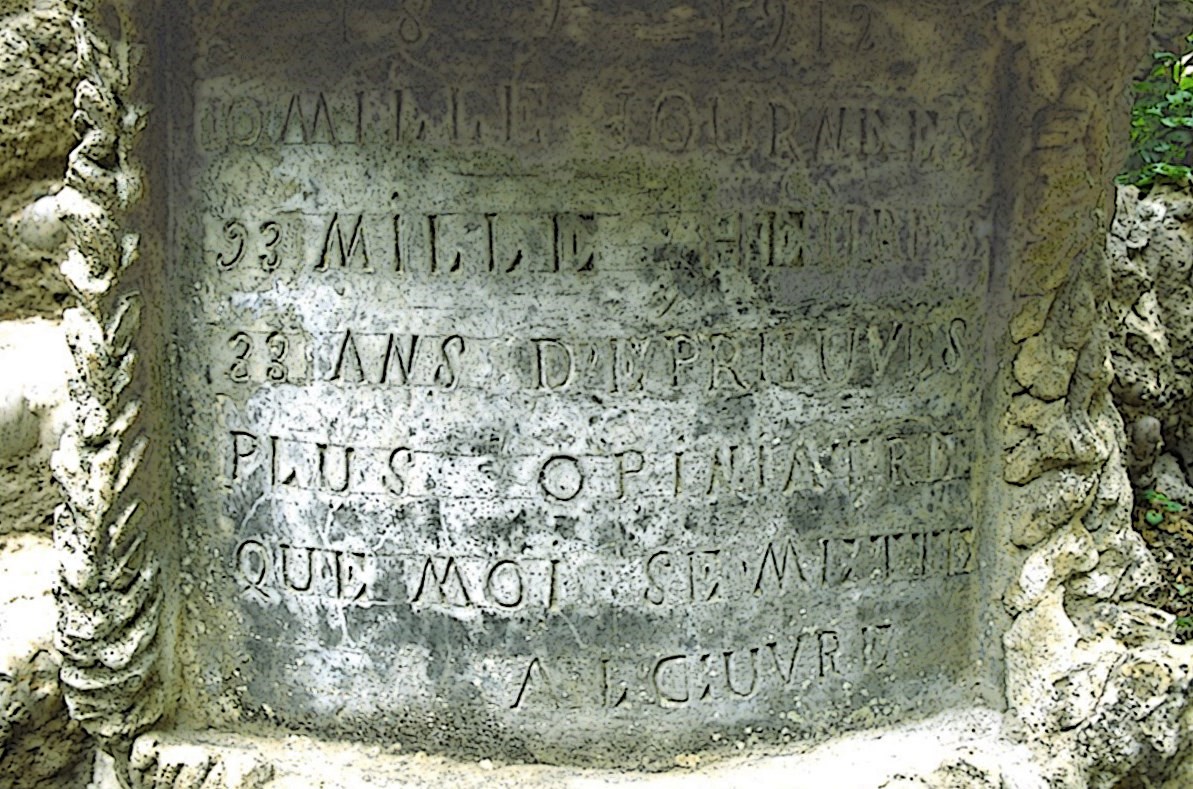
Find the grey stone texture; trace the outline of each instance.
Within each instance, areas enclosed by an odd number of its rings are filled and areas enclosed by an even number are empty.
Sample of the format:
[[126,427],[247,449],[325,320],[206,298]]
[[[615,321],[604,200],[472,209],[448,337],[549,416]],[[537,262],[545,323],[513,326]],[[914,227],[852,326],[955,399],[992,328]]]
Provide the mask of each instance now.
[[[209,547],[184,559],[196,593],[186,597],[177,657],[204,679],[188,684],[179,709],[198,723],[225,727],[236,718],[471,755],[493,752],[528,761],[653,767],[743,738],[771,746],[999,697],[996,659],[981,664],[971,626],[992,601],[980,599],[981,501],[975,468],[994,204],[988,128],[996,33],[978,21],[939,27],[945,45],[922,48],[914,30],[942,21],[936,6],[723,8],[712,2],[676,15],[633,5],[491,4],[462,25],[456,8],[344,9],[321,4],[240,9],[237,23],[198,13],[175,24],[172,68],[196,75],[178,97],[173,232],[195,263],[172,271],[170,292],[188,294],[173,325],[178,440],[189,468],[176,489],[184,543]],[[861,85],[838,52],[851,47],[915,58]],[[269,19],[277,47],[255,47],[252,33]]]

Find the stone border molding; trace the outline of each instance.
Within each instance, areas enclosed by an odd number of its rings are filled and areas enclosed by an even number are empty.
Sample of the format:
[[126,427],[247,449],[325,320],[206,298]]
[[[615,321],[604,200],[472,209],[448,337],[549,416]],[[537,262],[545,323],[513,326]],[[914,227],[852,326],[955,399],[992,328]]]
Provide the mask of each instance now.
[[[73,244],[61,269],[79,304],[64,313],[64,328],[76,368],[69,387],[75,417],[53,459],[54,473],[66,496],[55,517],[55,540],[62,562],[56,598],[60,609],[56,643],[63,656],[62,681],[70,713],[119,761],[126,761],[133,739],[163,717],[166,706],[161,627],[163,600],[159,559],[148,545],[150,525],[160,518],[145,495],[145,455],[149,442],[141,417],[145,377],[136,345],[143,295],[125,283],[138,260],[140,237],[124,227],[127,214],[141,196],[142,177],[129,152],[143,124],[146,111],[123,100],[130,85],[129,46],[118,34],[108,37],[99,32],[101,8],[90,0],[76,2],[72,24],[75,33],[78,77],[72,121],[79,142],[70,154],[65,186],[56,199]],[[127,32],[129,19],[123,4],[109,8]]]

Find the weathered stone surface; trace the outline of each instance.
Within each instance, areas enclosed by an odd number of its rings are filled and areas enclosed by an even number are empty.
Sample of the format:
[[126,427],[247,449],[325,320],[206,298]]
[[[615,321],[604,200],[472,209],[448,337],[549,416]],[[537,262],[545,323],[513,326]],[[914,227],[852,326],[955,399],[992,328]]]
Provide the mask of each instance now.
[[209,748],[189,742],[170,742],[169,738],[150,734],[141,737],[136,741],[130,757],[129,772],[133,789],[256,789],[273,779],[273,767],[254,752],[236,753]]
[[93,747],[82,727],[68,716],[58,678],[61,660],[52,643],[56,611],[51,593],[57,560],[47,537],[30,534],[17,535],[0,535],[0,672],[0,784],[11,789],[53,789],[85,786]]
[[[962,23],[942,4],[692,6],[686,14],[632,4],[492,4],[461,24],[458,7],[347,9],[313,3],[175,20],[177,94],[178,150],[171,192],[176,242],[194,261],[169,273],[175,308],[178,433],[188,467],[177,488],[195,593],[187,597],[179,654],[193,677],[183,709],[213,726],[239,719],[471,753],[498,747],[511,759],[669,766],[675,754],[739,738],[815,737],[965,703],[998,690],[968,631],[978,611],[979,481],[974,476],[995,171],[988,165],[997,35],[977,18]],[[865,49],[883,63],[862,86],[840,51]],[[1046,391],[1066,383],[1077,353],[1030,375]],[[269,24],[275,45],[263,49],[249,32]],[[927,24],[950,43],[927,45],[916,31]]]
[[1188,486],[1183,473],[1173,473],[1193,462],[1193,314],[1189,306],[1193,291],[1189,278],[1189,251],[1193,242],[1193,198],[1183,192],[1157,191],[1141,201],[1134,187],[1120,188],[1116,220],[1109,238],[1109,249],[1114,268],[1112,343],[1115,373],[1114,394],[1129,431],[1133,476],[1142,487],[1154,483],[1158,472],[1167,474],[1172,485]]
[[[37,316],[56,321],[69,298],[68,289],[58,268],[63,249],[60,224],[52,211],[56,210],[56,203],[51,196],[60,187],[62,162],[54,162],[43,167],[36,177],[11,182],[0,189],[0,320],[28,319]],[[57,130],[59,137],[67,131]]]
[[126,232],[122,224],[142,194],[140,177],[129,156],[133,135],[143,120],[143,110],[125,102],[130,83],[130,51],[120,37],[121,19],[117,7],[78,3],[74,17],[77,79],[73,123],[80,142],[71,152],[63,189],[54,198],[72,243],[61,269],[79,305],[63,313],[65,336],[75,363],[70,385],[74,413],[51,464],[66,500],[55,512],[55,542],[62,560],[56,593],[60,611],[55,644],[63,655],[62,684],[71,715],[126,767],[133,738],[159,720],[168,709],[162,641],[171,635],[162,625],[165,603],[158,572],[163,563],[162,542],[172,536],[160,506],[162,483],[141,469],[157,467],[158,459],[146,433],[161,425],[158,414],[142,415],[143,398],[154,390],[146,383],[154,356],[133,342],[141,323],[142,292],[130,284],[137,282],[133,265],[144,248],[137,233]]
[[[1021,184],[1033,179],[1031,192],[1016,207],[1011,228],[1012,286],[1024,295],[1017,337],[1031,324],[1049,343],[1078,353],[1063,400],[1045,402],[1060,386],[1024,393],[1021,379],[1014,382],[1005,419],[1008,454],[1003,477],[1016,486],[1008,495],[1020,545],[1033,545],[1005,599],[1015,621],[1005,633],[1008,702],[1028,738],[1040,738],[1051,749],[1052,780],[1062,786],[1114,786],[1129,775],[1144,781],[1186,746],[1188,731],[1182,724],[1189,681],[1189,647],[1173,645],[1162,614],[1133,602],[1156,580],[1155,566],[1130,525],[1131,493],[1123,452],[1127,437],[1107,390],[1116,369],[1109,364],[1116,345],[1107,341],[1106,325],[1114,326],[1123,313],[1116,305],[1120,289],[1110,287],[1110,269],[1092,236],[1110,220],[1104,188],[1122,160],[1105,135],[1127,117],[1101,114],[1098,95],[1113,93],[1114,38],[1090,31],[1083,47],[1061,47],[1044,53],[1041,71],[1056,80],[1039,79],[1017,104],[1019,123],[1031,118],[1032,135],[1020,141]],[[1075,24],[1096,24],[1097,10],[1089,17],[1072,16],[1077,5],[1092,11],[1095,4],[1053,5],[1034,4],[1018,7],[1035,24],[1049,18]],[[1050,475],[1074,493],[1093,488],[1094,496],[1061,496],[1038,485]],[[1024,416],[1060,405],[1044,425],[1025,424]],[[1041,294],[1052,300],[1043,323],[1039,322]],[[1066,146],[1057,143],[1063,132],[1080,143]],[[1026,513],[1034,506],[1040,515],[1035,525]],[[1148,444],[1146,425],[1135,443]],[[1046,524],[1057,524],[1055,533],[1047,534]]]
[[[728,760],[712,758],[706,753],[678,754],[671,773],[651,774],[510,763],[498,754],[474,760],[453,760],[392,745],[355,746],[293,734],[284,738],[243,736],[229,737],[202,731],[185,734],[195,751],[215,752],[243,764],[266,758],[275,767],[268,789],[306,789],[312,785],[341,786],[459,787],[463,789],[542,789],[560,787],[587,789],[612,785],[648,789],[711,789],[728,786],[778,786],[797,781],[798,785],[861,788],[1008,786],[1017,789],[1043,789],[1051,784],[1029,747],[1005,738],[1000,714],[988,710],[941,713],[926,720],[847,735],[806,751],[781,756],[752,754],[745,739],[731,743],[735,755]],[[115,777],[107,771],[96,789],[116,789]]]
[[[78,146],[56,204],[73,236],[64,271],[80,303],[65,319],[76,366],[76,416],[56,463],[69,500],[56,529],[65,554],[60,632],[70,708],[110,752],[123,781],[203,781],[259,734],[280,786],[297,774],[278,745],[287,730],[346,739],[380,753],[399,745],[461,756],[663,769],[742,749],[761,751],[953,709],[999,706],[1055,784],[1102,786],[1158,774],[1185,746],[1189,653],[1170,644],[1171,623],[1137,601],[1155,570],[1131,526],[1124,425],[1110,397],[1109,276],[1103,245],[1120,122],[1113,113],[1144,4],[1082,0],[981,5],[969,15],[944,2],[635,3],[345,4],[197,2],[165,18],[145,4],[79,16]],[[999,763],[958,753],[881,779],[935,786],[1010,781]],[[1132,426],[1131,446],[1155,452],[1154,424]]]
[[1187,38],[1193,31],[1193,8],[1182,0],[1159,0],[1156,5],[1150,40],[1149,52],[1165,51],[1183,54],[1189,50]]
[[52,479],[49,461],[69,418],[66,385],[72,362],[59,324],[37,319],[28,321],[0,322],[0,369],[14,373],[0,379],[0,534],[30,530],[49,531],[53,512],[60,500],[60,494]]
[[46,222],[29,221],[25,209],[38,198],[54,193],[60,183],[67,154],[75,141],[70,126],[75,78],[74,70],[75,50],[68,9],[61,3],[38,0],[0,4],[0,321],[39,315],[54,318],[60,313],[68,292],[57,271],[60,240],[52,234],[28,232],[36,226],[45,228]]
[[36,168],[48,159],[64,160],[74,141],[68,134],[61,133],[68,129],[75,81],[74,66],[75,51],[68,10],[60,3],[32,2],[6,3],[0,8],[0,29],[3,35],[3,45],[0,49],[0,94],[6,99],[0,107],[0,183],[8,183]]

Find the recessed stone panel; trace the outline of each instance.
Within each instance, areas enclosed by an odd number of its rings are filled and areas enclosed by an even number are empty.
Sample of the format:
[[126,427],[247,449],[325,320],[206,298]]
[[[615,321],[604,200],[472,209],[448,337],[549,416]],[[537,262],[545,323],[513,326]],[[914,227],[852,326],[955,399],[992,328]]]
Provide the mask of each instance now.
[[186,613],[177,654],[187,681],[181,716],[219,726],[237,720],[435,748],[557,761],[667,763],[674,754],[731,740],[809,738],[958,705],[986,673],[974,634],[981,590],[985,351],[994,239],[994,173],[989,155],[994,95],[985,25],[942,2],[461,2],[265,2],[186,17],[174,27],[172,234],[179,260],[170,275],[178,396],[178,508],[188,544]]

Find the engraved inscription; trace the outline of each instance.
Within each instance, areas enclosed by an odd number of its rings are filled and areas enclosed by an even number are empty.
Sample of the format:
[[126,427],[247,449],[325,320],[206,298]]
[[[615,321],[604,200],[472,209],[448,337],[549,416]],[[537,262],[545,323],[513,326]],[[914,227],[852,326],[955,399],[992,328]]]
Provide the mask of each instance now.
[[[666,762],[716,733],[731,739],[788,728],[796,738],[939,709],[971,694],[985,535],[983,387],[993,374],[986,344],[999,333],[984,302],[999,290],[997,173],[989,168],[997,54],[985,20],[947,14],[942,4],[776,0],[566,3],[558,0],[330,2],[243,7],[229,25],[197,15],[181,41],[182,87],[168,95],[178,176],[168,184],[171,243],[186,260],[168,270],[177,313],[167,362],[178,369],[178,517],[193,538],[194,609],[211,643],[182,652],[197,655],[196,708],[321,734],[371,732],[418,746],[481,750],[509,742],[547,762],[595,752],[638,755],[646,738]],[[961,47],[973,47],[978,70],[958,72]],[[939,51],[921,46],[925,30],[939,36]]]
[[990,223],[980,217],[933,206],[915,208],[842,206],[831,209],[798,208],[720,213],[672,213],[641,216],[607,213],[399,213],[395,214],[337,213],[321,216],[281,215],[247,223],[235,218],[210,224],[212,258],[218,270],[232,272],[249,265],[269,274],[283,265],[319,274],[331,273],[449,277],[558,275],[589,276],[602,272],[638,270],[661,263],[660,254],[688,255],[709,272],[738,269],[796,270],[813,267],[879,267],[933,261],[952,264],[984,261],[989,255]]
[[971,340],[965,319],[955,318],[941,322],[915,324],[896,320],[865,325],[830,326],[811,324],[783,326],[768,330],[711,334],[677,333],[637,337],[584,338],[560,337],[530,339],[521,364],[531,369],[525,379],[533,389],[546,392],[579,391],[617,393],[648,392],[654,394],[687,390],[732,394],[764,390],[769,387],[798,388],[809,386],[878,386],[891,383],[913,384],[933,374],[956,374],[963,368]]
[[689,330],[627,336],[486,337],[367,331],[353,326],[338,332],[313,334],[269,329],[231,331],[221,354],[225,378],[237,383],[273,384],[314,380],[348,387],[470,389],[512,392],[652,396],[686,393],[723,396],[762,391],[817,392],[840,388],[914,388],[938,378],[962,378],[973,363],[974,330],[955,310],[923,307],[903,316],[881,312],[780,324],[764,328],[705,333]]
[[[605,101],[585,120],[589,128],[605,132],[599,142],[607,150],[639,149],[674,155],[698,153],[808,166],[870,160],[919,166],[956,157],[969,161],[982,143],[975,137],[969,113],[949,107],[928,107],[897,103],[844,104],[825,100],[822,95],[785,92],[770,85],[713,83],[699,88],[677,85],[646,89],[621,85],[605,93]],[[513,149],[540,148],[577,130],[561,126],[562,119],[580,110],[569,105],[576,97],[561,94],[544,84],[513,81],[494,84],[405,85],[389,89],[365,87],[336,94],[324,91],[212,97],[200,104],[197,118],[199,142],[208,149],[308,146],[385,146],[402,148],[444,145]]]
[[237,384],[274,384],[299,383],[307,380],[309,373],[307,353],[308,339],[303,333],[269,329],[248,328],[227,332],[225,343],[216,349],[215,364],[208,374],[213,382],[220,379]]
[[549,708],[627,708],[651,706],[673,709],[751,699],[763,692],[800,693],[817,684],[836,684],[848,677],[885,674],[890,669],[886,659],[890,653],[894,627],[886,622],[861,626],[853,630],[805,627],[784,642],[772,641],[762,644],[695,653],[671,653],[634,664],[622,658],[602,657],[594,661],[554,661],[534,656],[510,683],[510,709]]
[[226,475],[230,485],[343,493],[386,493],[394,496],[475,499],[496,496],[500,478],[504,499],[547,497],[558,502],[637,499],[708,500],[765,494],[787,497],[833,490],[855,494],[968,479],[972,450],[972,433],[902,429],[865,436],[833,437],[826,426],[813,430],[806,426],[804,431],[751,439],[701,441],[668,451],[623,449],[607,454],[480,454],[439,452],[419,447],[335,443],[330,440],[235,430],[228,433]]
[[331,345],[323,348],[328,352],[320,357],[316,374],[324,380],[345,384],[375,384],[381,386],[429,386],[450,389],[458,385],[470,342],[459,335],[435,337],[389,333],[383,335],[356,333],[346,329],[342,335],[331,338]]
[[242,591],[259,604],[274,604],[283,596],[316,599],[345,606],[406,605],[418,611],[434,610],[456,615],[469,610],[512,612],[528,607],[549,608],[555,601],[559,560],[521,557],[493,557],[398,553],[386,554],[280,543],[255,538],[242,541],[235,550],[234,566]]
[[[840,588],[879,587],[899,588],[966,576],[974,570],[972,527],[856,536],[778,537],[762,546],[733,545],[716,548],[667,548],[623,562],[593,555],[546,558],[525,555],[497,556],[365,551],[283,543],[253,536],[237,546],[232,564],[243,591],[259,603],[270,604],[285,596],[304,596],[356,606],[405,605],[416,611],[434,610],[453,617],[474,610],[510,612],[528,605],[546,609],[577,609],[598,600],[646,610],[687,610],[749,600],[816,599],[818,594]],[[619,576],[625,586],[612,590],[600,582],[601,577]]]

